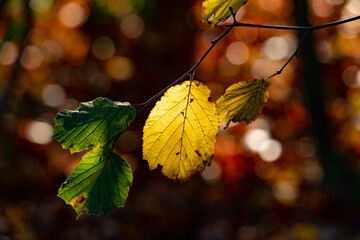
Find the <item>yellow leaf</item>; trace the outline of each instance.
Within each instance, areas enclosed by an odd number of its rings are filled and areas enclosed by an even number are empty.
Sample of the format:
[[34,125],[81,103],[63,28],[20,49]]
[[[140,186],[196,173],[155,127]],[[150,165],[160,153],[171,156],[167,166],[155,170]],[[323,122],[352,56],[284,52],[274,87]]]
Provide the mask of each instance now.
[[267,89],[270,84],[270,79],[259,79],[261,80],[244,81],[236,83],[227,88],[225,93],[217,102],[217,112],[219,115],[222,122],[226,122],[227,126],[231,121],[235,122],[239,122],[243,121],[249,123],[254,120],[261,111],[268,98],[268,93]]
[[210,163],[214,152],[214,145],[219,126],[219,121],[217,116],[215,103],[210,101],[210,90],[200,82],[196,81],[186,81],[183,83],[175,86],[169,89],[155,106],[151,112],[144,126],[143,145],[143,158],[148,161],[151,170],[155,169],[159,165],[163,166],[162,173],[170,179],[183,181],[188,179],[194,174],[204,169],[204,166]]
[[234,13],[238,11],[239,8],[245,4],[249,0],[205,0],[203,1],[204,13],[204,20],[207,20],[214,15],[214,17],[212,21],[211,22],[212,26],[215,26],[218,22],[226,20],[230,15],[231,17],[231,12],[228,7],[232,7]]

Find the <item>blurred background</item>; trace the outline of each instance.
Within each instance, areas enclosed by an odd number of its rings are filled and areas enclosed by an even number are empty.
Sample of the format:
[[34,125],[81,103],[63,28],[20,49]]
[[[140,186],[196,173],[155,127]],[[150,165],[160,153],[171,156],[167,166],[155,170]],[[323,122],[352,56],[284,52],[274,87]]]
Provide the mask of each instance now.
[[[247,240],[313,240],[360,239],[360,20],[315,32],[305,41],[300,57],[292,61],[282,74],[272,79],[269,101],[256,121],[247,126],[243,124],[232,124],[226,130],[222,124],[217,140],[212,165],[183,184],[173,182],[162,176],[159,170],[150,172],[146,161],[142,160],[142,128],[152,106],[147,107],[121,136],[116,149],[129,163],[134,173],[134,179],[125,208],[120,208],[108,216],[82,216],[77,221],[75,211],[57,196],[57,190],[81,159],[83,153],[71,154],[52,138],[55,114],[65,109],[76,109],[80,103],[101,96],[117,101],[128,101],[133,104],[144,102],[184,73],[204,54],[211,42],[227,28],[223,26],[212,28],[203,21],[202,0],[173,1],[163,0],[1,0],[0,6],[0,240],[19,239],[193,239],[216,240],[226,239]],[[196,79],[203,81],[212,90],[213,100],[217,100],[232,83],[270,76],[280,68],[297,48],[298,32],[247,28],[236,28],[220,42],[196,71]],[[360,0],[250,0],[236,15],[238,21],[249,23],[287,25],[316,25],[360,15]]]

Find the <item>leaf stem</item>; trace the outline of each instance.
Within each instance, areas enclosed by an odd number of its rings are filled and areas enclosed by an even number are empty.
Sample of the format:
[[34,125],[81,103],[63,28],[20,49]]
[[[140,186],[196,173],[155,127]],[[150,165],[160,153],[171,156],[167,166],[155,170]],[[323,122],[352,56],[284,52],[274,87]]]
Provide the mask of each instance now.
[[235,14],[231,5],[229,8],[229,9],[233,18],[234,23],[237,23],[236,16],[236,12]]

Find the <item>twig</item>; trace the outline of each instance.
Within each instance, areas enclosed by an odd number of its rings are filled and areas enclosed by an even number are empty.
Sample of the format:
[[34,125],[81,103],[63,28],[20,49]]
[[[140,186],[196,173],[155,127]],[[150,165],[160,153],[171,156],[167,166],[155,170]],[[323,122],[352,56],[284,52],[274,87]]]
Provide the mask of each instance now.
[[360,19],[360,16],[356,16],[351,18],[333,22],[321,25],[315,26],[289,26],[269,25],[264,25],[256,24],[244,23],[234,22],[234,23],[230,25],[226,25],[226,27],[245,27],[262,28],[271,29],[290,30],[300,30],[311,31],[330,27],[350,22]]
[[231,13],[234,21],[232,25],[226,25],[227,30],[223,33],[216,39],[210,42],[212,44],[209,48],[193,67],[165,88],[145,102],[140,104],[136,104],[133,106],[138,107],[137,114],[138,114],[149,104],[160,96],[170,88],[181,81],[190,74],[194,74],[197,68],[210,52],[218,42],[228,34],[229,34],[231,30],[235,27],[247,27],[258,28],[273,29],[290,30],[294,30],[298,31],[301,30],[305,31],[299,41],[297,49],[295,51],[285,64],[275,73],[268,78],[271,78],[282,73],[282,72],[291,61],[295,57],[297,57],[301,49],[304,40],[308,34],[312,31],[326,28],[358,20],[360,19],[360,16],[338,21],[316,26],[289,26],[269,25],[265,25],[244,23],[240,23],[236,21],[235,14],[233,11],[232,7],[228,7]]
[[229,9],[233,18],[234,23],[237,23],[236,17],[236,13],[234,13],[233,9],[230,5]]
[[232,30],[234,26],[230,26],[228,29],[217,38],[210,43],[212,44],[209,48],[204,54],[198,61],[194,66],[181,76],[172,83],[155,95],[145,102],[140,104],[135,104],[134,106],[140,108],[137,110],[137,114],[138,114],[149,104],[160,96],[170,88],[182,80],[189,75],[194,74],[196,69],[211,51],[220,40],[224,37]]
[[[282,68],[268,78],[271,78],[277,75],[280,75],[293,58],[298,56],[304,41],[307,35],[312,31],[329,27],[342,24],[360,19],[360,16],[355,17],[322,25],[316,26],[288,26],[266,25],[252,24],[244,23],[240,23],[236,21],[235,13],[233,11],[232,7],[228,7],[231,13],[233,18],[233,24],[226,26],[227,30],[220,35],[219,37],[212,41],[211,40],[211,45],[201,58],[197,61],[195,65],[173,82],[165,88],[149,99],[145,102],[140,104],[133,104],[134,107],[137,108],[137,115],[148,105],[155,100],[170,88],[181,81],[189,75],[190,75],[190,81],[192,81],[197,68],[211,51],[219,41],[232,31],[231,30],[235,27],[244,27],[263,28],[272,29],[295,30],[301,30],[305,31],[300,39],[297,47],[295,51],[292,55],[282,67]],[[118,133],[112,142],[110,147],[114,148],[119,137],[120,137],[121,133]]]
[[280,75],[287,65],[291,62],[294,57],[298,57],[300,51],[303,44],[305,38],[310,31],[311,30],[307,30],[300,39],[297,47],[295,51],[292,55],[287,61],[277,72],[272,75],[268,77],[269,79],[277,75]]
[[304,30],[305,31],[301,38],[300,37],[299,42],[297,48],[293,54],[280,69],[275,73],[268,77],[269,79],[277,75],[280,75],[286,67],[292,60],[294,57],[298,57],[300,51],[303,44],[304,40],[308,34],[312,31],[326,28],[358,20],[360,19],[360,16],[356,16],[356,17],[329,23],[321,25],[315,26],[290,26],[268,25],[263,25],[255,24],[241,23],[235,22],[231,25],[227,25],[227,27],[231,28],[232,27],[253,27],[269,29],[295,30],[298,31]]

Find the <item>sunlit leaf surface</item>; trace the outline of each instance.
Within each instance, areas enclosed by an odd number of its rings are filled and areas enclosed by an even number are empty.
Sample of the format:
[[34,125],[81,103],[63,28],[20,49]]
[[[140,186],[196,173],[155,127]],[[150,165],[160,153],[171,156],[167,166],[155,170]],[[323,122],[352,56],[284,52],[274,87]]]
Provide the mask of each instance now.
[[206,86],[197,81],[187,81],[179,85],[170,88],[152,110],[144,126],[143,145],[143,158],[148,161],[150,169],[154,169],[159,165],[163,166],[162,173],[166,176],[171,179],[183,181],[188,179],[194,174],[203,170],[205,165],[210,163],[214,152],[214,145],[219,126],[219,122],[216,110],[215,103],[211,102],[210,91]]
[[63,147],[71,150],[71,152],[77,152],[87,148],[105,144],[110,141],[120,132],[124,131],[133,120],[137,111],[128,103],[114,102],[105,98],[98,98],[92,101],[84,103],[81,103],[79,108],[75,110],[64,110],[57,115],[55,119],[55,126],[54,137],[61,143]]
[[232,85],[227,89],[225,93],[217,102],[217,111],[219,115],[222,122],[226,122],[227,126],[231,121],[236,122],[243,122],[249,123],[255,119],[261,111],[268,98],[268,93],[267,89],[270,84],[270,79],[259,79],[261,80],[244,81],[236,83]]
[[83,157],[82,160],[69,177],[61,186],[58,193],[58,196],[65,200],[66,203],[72,205],[79,217],[84,212],[98,215],[102,213],[108,214],[118,207],[123,207],[128,194],[129,188],[132,183],[132,173],[130,168],[126,161],[106,146],[92,150]]
[[207,20],[213,16],[215,17],[211,20],[211,22],[212,26],[216,25],[218,22],[226,20],[230,15],[231,17],[231,12],[228,8],[232,7],[234,13],[238,11],[239,8],[245,4],[248,0],[205,0],[203,1],[204,13],[204,20]]

